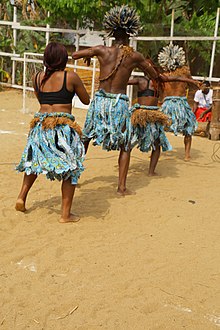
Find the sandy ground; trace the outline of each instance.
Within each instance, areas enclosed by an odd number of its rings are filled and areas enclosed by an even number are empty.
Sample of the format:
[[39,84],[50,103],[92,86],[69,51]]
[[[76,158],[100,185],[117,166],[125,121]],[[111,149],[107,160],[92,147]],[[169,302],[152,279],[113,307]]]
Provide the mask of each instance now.
[[[162,177],[148,178],[149,154],[143,154],[137,150],[133,150],[128,179],[128,188],[135,190],[137,195],[119,199],[115,193],[117,182],[117,152],[106,152],[97,147],[90,147],[85,163],[86,169],[80,181],[82,187],[76,191],[72,210],[81,215],[81,221],[74,224],[59,224],[60,210],[60,183],[47,181],[44,176],[39,177],[31,191],[27,202],[28,212],[24,214],[15,211],[14,206],[23,176],[14,171],[14,165],[18,162],[26,141],[29,123],[33,113],[23,114],[21,110],[22,106],[22,93],[17,91],[0,92],[0,138],[1,158],[0,162],[1,184],[1,211],[0,240],[1,252],[0,275],[0,329],[37,329],[69,330],[124,329],[171,330],[184,329],[197,330],[217,329],[220,325],[220,206],[219,199],[220,177],[220,163],[212,160],[213,149],[217,142],[194,136],[191,163],[183,162],[183,138],[167,134],[174,150],[162,155],[157,168]],[[87,110],[75,110],[77,121],[83,124]],[[32,111],[38,110],[38,104],[32,99]]]

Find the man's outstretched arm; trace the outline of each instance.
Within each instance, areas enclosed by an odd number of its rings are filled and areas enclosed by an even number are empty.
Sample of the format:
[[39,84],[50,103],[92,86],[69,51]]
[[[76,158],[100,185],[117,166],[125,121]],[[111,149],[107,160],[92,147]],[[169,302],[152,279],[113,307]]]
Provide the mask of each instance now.
[[195,86],[198,88],[200,87],[201,83],[199,81],[195,80],[192,78],[180,76],[167,76],[163,74],[160,74],[160,79],[164,82],[169,82],[176,81],[183,82],[194,85]]
[[135,55],[136,58],[135,59],[137,64],[136,65],[142,72],[150,78],[154,80],[158,79],[159,77],[159,72],[156,70],[155,69],[153,64],[149,63],[149,61],[147,61],[141,53],[136,52]]
[[97,46],[89,48],[82,50],[77,51],[72,53],[72,58],[75,60],[82,58],[85,58],[85,60],[87,63],[88,66],[90,64],[90,60],[93,56],[97,56],[101,54],[102,51],[104,46],[100,45],[101,46]]
[[146,75],[153,80],[155,80],[159,78],[159,74],[154,68],[151,64],[146,61],[144,61],[139,65],[141,66],[138,66],[144,73]]
[[95,56],[95,50],[92,48],[94,47],[82,50],[77,51],[73,53],[72,54],[72,58],[75,60],[85,57],[91,57]]
[[128,85],[138,85],[139,83],[139,79],[137,78],[130,78],[128,82]]

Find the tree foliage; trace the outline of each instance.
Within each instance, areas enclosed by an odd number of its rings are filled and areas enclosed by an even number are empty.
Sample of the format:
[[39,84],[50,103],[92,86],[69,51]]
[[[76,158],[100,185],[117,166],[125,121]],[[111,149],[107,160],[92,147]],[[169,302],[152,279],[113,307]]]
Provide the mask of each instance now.
[[69,26],[74,27],[77,19],[82,25],[85,20],[89,20],[93,21],[95,29],[99,29],[102,27],[102,23],[103,15],[112,7],[116,5],[121,5],[125,3],[134,7],[137,7],[138,10],[142,10],[144,7],[144,0],[139,0],[138,2],[134,0],[130,0],[126,1],[122,0],[62,0],[58,1],[52,0],[37,0],[38,6],[50,11],[51,15],[49,19],[50,23],[54,24],[58,21],[62,20],[65,24],[69,24]]
[[[143,27],[141,35],[162,36],[169,35],[172,9],[175,9],[175,26],[174,35],[213,35],[215,26],[216,11],[220,4],[220,0],[117,0],[19,0],[14,0],[18,7],[18,21],[25,25],[31,25],[44,26],[48,23],[53,27],[71,28],[76,29],[78,23],[81,28],[85,28],[86,24],[96,30],[102,30],[102,22],[105,12],[115,5],[127,4],[136,8],[139,15]],[[29,31],[28,33],[21,30],[18,34],[17,52],[21,53],[28,50],[33,51],[40,52],[45,45],[44,37],[44,33]],[[198,57],[207,63],[210,58],[211,46],[211,42],[190,42],[182,44],[192,59]],[[139,43],[139,48],[144,54],[148,54],[155,60],[160,49],[166,43],[158,42]],[[0,30],[0,46],[2,50],[10,52],[13,48],[12,41],[12,34],[9,27]],[[13,14],[13,10],[9,0],[1,0],[0,5],[0,20],[12,20]],[[52,39],[60,40],[60,34],[55,35],[51,34]],[[46,17],[49,10],[50,18]],[[208,71],[202,65],[203,71]],[[217,52],[219,52],[219,48],[217,44]]]

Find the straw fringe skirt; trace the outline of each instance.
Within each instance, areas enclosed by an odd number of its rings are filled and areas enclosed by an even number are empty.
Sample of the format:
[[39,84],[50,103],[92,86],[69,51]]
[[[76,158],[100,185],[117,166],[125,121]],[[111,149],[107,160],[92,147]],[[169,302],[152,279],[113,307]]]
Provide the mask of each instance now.
[[155,143],[156,140],[159,140],[159,144],[162,148],[163,152],[164,151],[172,150],[172,147],[169,142],[164,132],[163,125],[167,124],[168,126],[169,122],[168,117],[161,112],[157,106],[147,106],[136,104],[131,108],[132,113],[131,118],[131,122],[133,126],[132,138],[131,143],[132,147],[136,146],[143,152],[147,152],[152,149],[153,151],[156,148]]

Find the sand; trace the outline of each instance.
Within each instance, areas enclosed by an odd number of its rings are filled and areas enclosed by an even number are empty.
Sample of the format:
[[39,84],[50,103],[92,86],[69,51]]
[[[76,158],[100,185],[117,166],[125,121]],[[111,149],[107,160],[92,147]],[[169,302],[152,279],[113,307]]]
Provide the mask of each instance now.
[[[212,159],[213,149],[220,143],[200,137],[193,137],[192,156],[191,162],[184,162],[183,138],[167,134],[174,151],[162,154],[158,166],[159,177],[148,177],[149,155],[133,149],[127,187],[135,191],[137,195],[118,198],[116,193],[118,169],[117,164],[118,152],[107,152],[98,147],[90,147],[85,163],[86,169],[80,180],[81,187],[76,190],[72,211],[80,215],[81,219],[77,224],[58,224],[60,213],[60,182],[49,182],[44,176],[40,176],[29,194],[26,213],[19,213],[13,208],[21,185],[22,174],[14,172],[14,166],[18,162],[26,142],[29,124],[34,112],[38,110],[37,102],[32,99],[32,113],[22,114],[22,93],[14,90],[0,92],[0,136],[1,158],[0,162],[1,184],[1,232],[0,241],[1,247],[0,292],[0,329],[46,329],[61,330],[132,329],[174,330],[186,328],[191,330],[216,329],[220,326],[220,207],[219,198],[220,176],[220,163]],[[74,113],[78,121],[82,126],[87,111],[76,109]]]

